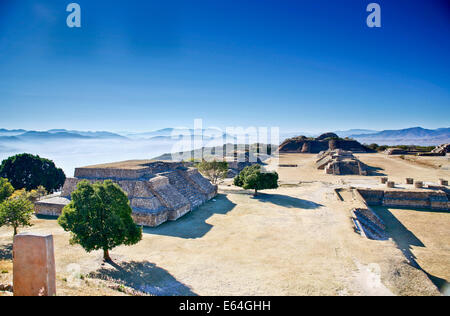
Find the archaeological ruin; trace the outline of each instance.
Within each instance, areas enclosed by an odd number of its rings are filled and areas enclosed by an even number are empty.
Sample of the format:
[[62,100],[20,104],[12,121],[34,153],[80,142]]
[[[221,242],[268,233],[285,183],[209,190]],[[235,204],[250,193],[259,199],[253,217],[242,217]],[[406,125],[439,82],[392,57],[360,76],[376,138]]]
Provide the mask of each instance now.
[[[388,236],[385,230],[386,228],[383,222],[371,208],[373,206],[380,206],[398,208],[414,208],[446,211],[450,211],[450,189],[445,186],[428,185],[426,189],[403,190],[393,189],[382,189],[360,188],[350,189],[353,197],[353,207],[351,210],[352,219],[354,226],[356,232],[370,239],[381,240],[387,240]],[[336,189],[336,193],[340,199],[340,192]]]
[[327,133],[315,138],[309,138],[302,136],[286,139],[279,147],[279,153],[315,153],[317,154],[323,151],[340,149],[357,153],[361,153],[372,152],[371,150],[365,147],[355,140],[349,139],[345,139],[339,138],[337,134],[331,133]]
[[339,149],[334,150],[329,150],[319,153],[318,158],[316,162],[316,167],[320,170],[325,170],[326,174],[341,175],[361,175],[365,176],[369,174],[369,167],[356,158],[351,151],[346,151]]
[[150,161],[127,161],[122,162],[76,168],[75,177],[67,179],[62,190],[61,194],[50,196],[35,203],[36,214],[42,215],[59,216],[62,210],[70,201],[71,195],[80,181],[87,180],[93,183],[98,181],[111,180],[116,183],[127,193],[133,212],[133,218],[138,225],[153,227],[157,226],[167,221],[174,221],[203,204],[217,195],[217,186],[213,185],[194,168],[185,167],[182,162]]
[[446,144],[443,144],[439,146],[437,146],[433,151],[432,149],[432,153],[436,154],[447,155],[445,154],[450,153],[450,143]]
[[209,147],[205,147],[198,149],[185,152],[179,152],[174,154],[168,153],[162,155],[154,158],[154,160],[175,161],[179,162],[184,161],[185,166],[194,166],[196,161],[206,160],[207,161],[226,161],[228,164],[228,171],[227,178],[233,178],[241,172],[245,167],[257,164],[263,165],[262,156],[270,157],[270,153],[277,151],[275,145],[257,144],[248,145],[224,144],[223,146]]

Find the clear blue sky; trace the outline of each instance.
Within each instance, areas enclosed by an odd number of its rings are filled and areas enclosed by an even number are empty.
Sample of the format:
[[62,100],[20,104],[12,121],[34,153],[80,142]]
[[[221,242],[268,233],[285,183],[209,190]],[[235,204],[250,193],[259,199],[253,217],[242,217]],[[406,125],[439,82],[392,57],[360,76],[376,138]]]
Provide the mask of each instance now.
[[191,0],[187,1],[95,0],[77,0],[82,9],[82,29],[69,29],[66,25],[66,7],[72,0],[0,0],[0,128],[50,129],[59,128],[88,130],[137,131],[151,130],[173,126],[192,126],[194,118],[202,118],[206,126],[279,126],[285,131],[319,131],[358,128],[385,129],[418,126],[433,128],[450,126],[450,9],[448,0],[413,1],[409,0],[378,1],[382,10],[382,29],[371,29],[366,26],[366,6],[373,1],[353,0],[314,1],[260,0]]

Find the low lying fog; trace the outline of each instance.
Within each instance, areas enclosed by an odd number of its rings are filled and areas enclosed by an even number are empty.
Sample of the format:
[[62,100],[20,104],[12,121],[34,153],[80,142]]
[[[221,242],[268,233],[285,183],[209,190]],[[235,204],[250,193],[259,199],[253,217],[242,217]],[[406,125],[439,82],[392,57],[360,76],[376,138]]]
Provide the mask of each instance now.
[[[193,149],[189,141],[182,144],[178,142],[169,140],[141,140],[119,139],[90,139],[86,140],[72,139],[61,141],[33,142],[15,142],[8,144],[0,144],[0,162],[10,156],[21,153],[29,153],[53,160],[58,167],[63,169],[67,177],[72,177],[74,173],[75,168],[89,165],[129,160],[151,159],[163,154],[168,153],[194,149],[203,147],[201,143],[196,143]],[[205,142],[203,146],[214,146],[221,145],[220,141]]]

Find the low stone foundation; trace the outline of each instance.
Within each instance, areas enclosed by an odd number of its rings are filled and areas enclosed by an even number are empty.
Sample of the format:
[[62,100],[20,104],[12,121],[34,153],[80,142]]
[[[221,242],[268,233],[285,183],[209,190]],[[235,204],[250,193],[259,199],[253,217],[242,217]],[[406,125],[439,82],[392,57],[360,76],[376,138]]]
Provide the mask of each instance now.
[[436,210],[450,210],[450,190],[440,186],[429,186],[427,191],[423,190],[419,191],[410,191],[370,189],[352,189],[354,202],[357,206],[351,210],[353,224],[356,232],[370,239],[377,240],[387,240],[388,236],[385,230],[385,225],[383,222],[370,207],[371,206],[401,207],[402,208],[424,208]]
[[66,198],[55,196],[57,197],[52,197],[44,199],[41,200],[35,203],[35,213],[41,215],[58,217],[61,213],[63,208],[70,202],[70,200]]
[[394,207],[427,208],[437,210],[449,210],[450,206],[447,194],[446,192],[439,190],[425,190],[417,191],[395,190],[385,190],[363,189],[355,189],[364,199],[368,205]]

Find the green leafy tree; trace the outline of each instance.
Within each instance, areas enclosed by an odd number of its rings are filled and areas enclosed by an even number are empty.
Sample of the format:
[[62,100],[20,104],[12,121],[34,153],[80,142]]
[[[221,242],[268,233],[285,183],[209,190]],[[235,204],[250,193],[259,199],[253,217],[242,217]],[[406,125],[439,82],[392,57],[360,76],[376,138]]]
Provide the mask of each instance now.
[[0,204],[0,226],[8,226],[13,227],[14,231],[14,236],[17,234],[17,230],[19,227],[32,226],[31,221],[34,210],[33,204],[25,197],[21,196],[16,198],[11,198],[7,200]]
[[206,177],[214,184],[215,184],[219,181],[218,180],[226,178],[226,177],[228,173],[228,163],[214,160],[210,162],[206,161],[202,161],[197,167],[200,173]]
[[49,192],[54,192],[59,190],[63,185],[66,178],[63,170],[56,167],[53,161],[29,154],[19,154],[4,160],[0,166],[0,176],[8,179],[15,189],[25,189],[29,191],[37,189],[39,186],[43,186]]
[[48,194],[43,186],[39,186],[36,190],[27,191],[24,189],[16,190],[11,196],[11,198],[16,198],[21,197],[25,198],[34,203],[44,196]]
[[3,178],[0,178],[0,203],[4,201],[11,196],[14,192],[14,187],[9,183],[7,179]]
[[98,183],[92,184],[85,180],[79,183],[76,190],[72,193],[72,197],[71,201],[63,210],[58,222],[65,230],[72,233],[70,244],[79,244],[88,252],[96,250],[103,250],[104,258],[107,261],[111,261],[108,251],[120,245],[132,245],[138,243],[142,238],[142,229],[135,224],[132,218],[132,211],[126,193],[116,184],[109,180],[102,183]]
[[249,166],[243,169],[234,179],[234,185],[241,187],[245,189],[251,189],[255,190],[254,195],[256,196],[259,190],[272,189],[278,188],[278,176],[277,172],[269,173],[262,172],[260,165],[256,164],[255,165]]

